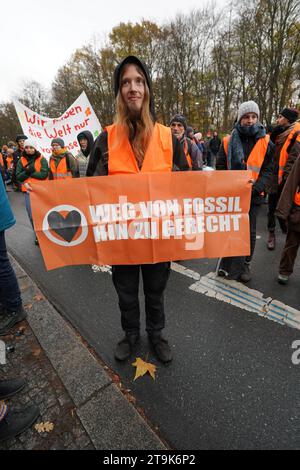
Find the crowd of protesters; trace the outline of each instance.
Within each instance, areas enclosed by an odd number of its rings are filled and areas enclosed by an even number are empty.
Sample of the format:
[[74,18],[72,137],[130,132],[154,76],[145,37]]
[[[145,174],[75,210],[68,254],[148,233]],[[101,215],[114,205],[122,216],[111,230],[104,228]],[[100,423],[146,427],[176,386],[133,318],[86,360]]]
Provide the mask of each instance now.
[[[51,180],[143,172],[143,164],[147,161],[147,171],[187,171],[215,170],[220,171],[250,170],[252,187],[251,202],[249,214],[251,251],[248,257],[223,258],[218,262],[217,275],[245,283],[251,280],[251,261],[254,255],[256,239],[256,221],[260,205],[268,200],[268,239],[266,245],[269,250],[274,250],[276,242],[275,233],[276,219],[287,237],[279,268],[278,283],[287,284],[294,267],[300,240],[300,125],[298,111],[292,108],[283,108],[269,133],[260,121],[260,108],[253,100],[240,104],[233,129],[221,140],[217,131],[203,139],[202,132],[189,126],[184,116],[178,113],[171,118],[168,127],[158,124],[155,115],[151,81],[147,68],[138,58],[129,55],[115,70],[116,119],[113,125],[107,127],[95,141],[89,131],[82,132],[77,137],[80,148],[79,154],[74,156],[68,150],[62,138],[56,138],[51,141],[52,153],[48,162],[41,154],[35,141],[24,135],[17,135],[16,144],[9,142],[3,146],[0,158],[2,202],[10,220],[0,224],[0,253],[1,259],[0,292],[11,291],[11,296],[0,297],[0,335],[6,335],[15,324],[25,318],[18,287],[8,259],[5,244],[4,231],[14,222],[5,193],[3,181],[7,188],[11,185],[14,190],[24,193],[26,210],[33,230],[34,226],[31,213],[30,194],[34,187],[34,180]],[[138,345],[140,337],[139,276],[143,277],[146,311],[146,328],[150,342],[159,360],[166,364],[172,360],[172,353],[167,340],[162,334],[165,325],[164,296],[170,273],[170,262],[151,265],[113,266],[113,283],[119,299],[122,327],[126,336],[116,345],[115,358],[122,362],[128,358]],[[20,432],[34,420],[37,410],[33,408],[24,422],[18,426],[17,419],[10,418],[14,425],[7,424],[7,407],[0,405],[0,435],[15,435],[16,431]],[[0,397],[9,396],[19,390],[22,384],[0,382]],[[149,157],[148,146],[157,150],[155,158]],[[37,236],[34,243],[38,244]]]

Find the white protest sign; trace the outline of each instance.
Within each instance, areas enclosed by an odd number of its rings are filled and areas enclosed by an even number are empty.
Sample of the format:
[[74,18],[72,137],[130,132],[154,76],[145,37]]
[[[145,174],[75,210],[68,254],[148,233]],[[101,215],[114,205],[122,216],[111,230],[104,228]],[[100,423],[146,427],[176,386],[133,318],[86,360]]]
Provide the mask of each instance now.
[[31,110],[18,101],[14,101],[15,108],[24,134],[29,138],[34,139],[40,152],[44,156],[49,159],[52,153],[51,144],[52,139],[57,138],[62,138],[69,151],[76,155],[80,150],[77,137],[80,132],[90,130],[95,140],[102,131],[101,125],[84,91],[79,97],[60,118],[50,118],[42,116]]

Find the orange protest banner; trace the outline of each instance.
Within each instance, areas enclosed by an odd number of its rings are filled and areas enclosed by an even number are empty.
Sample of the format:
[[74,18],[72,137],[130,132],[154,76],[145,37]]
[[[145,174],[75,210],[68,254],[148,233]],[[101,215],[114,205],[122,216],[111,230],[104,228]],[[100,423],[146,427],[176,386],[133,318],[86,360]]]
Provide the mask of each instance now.
[[250,255],[249,215],[251,186],[248,182],[251,177],[251,171],[221,171],[219,172],[191,172],[151,173],[38,182],[32,184],[31,202],[35,228],[44,260],[48,270],[70,265],[92,264],[105,265],[113,265],[148,264],[167,261],[200,258],[212,258]]

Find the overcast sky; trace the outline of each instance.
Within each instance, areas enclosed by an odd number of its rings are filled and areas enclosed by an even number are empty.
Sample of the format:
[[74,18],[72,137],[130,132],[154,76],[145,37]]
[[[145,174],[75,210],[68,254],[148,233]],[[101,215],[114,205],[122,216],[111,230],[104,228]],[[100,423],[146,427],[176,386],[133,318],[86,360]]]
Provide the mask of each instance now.
[[[205,4],[205,0],[133,0],[24,0],[1,0],[1,24],[0,28],[1,36],[0,61],[0,101],[9,100],[19,93],[25,80],[36,80],[48,88],[54,78],[59,67],[65,63],[76,49],[92,41],[95,36],[100,39],[104,39],[106,35],[115,26],[121,22],[138,21],[142,19],[153,20],[160,23],[172,18],[179,12],[188,13],[191,9],[199,7]],[[217,5],[224,5],[226,0],[216,0]]]

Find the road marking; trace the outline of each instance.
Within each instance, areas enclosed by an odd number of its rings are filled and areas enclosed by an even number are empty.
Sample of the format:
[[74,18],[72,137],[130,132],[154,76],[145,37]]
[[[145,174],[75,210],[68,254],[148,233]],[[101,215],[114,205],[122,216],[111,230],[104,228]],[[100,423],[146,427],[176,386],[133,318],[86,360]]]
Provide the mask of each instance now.
[[[264,298],[264,294],[258,291],[251,289],[240,283],[233,280],[229,280],[219,277],[213,272],[203,276],[196,272],[172,261],[171,266],[172,270],[189,278],[196,282],[188,288],[193,291],[206,296],[232,305],[244,310],[258,314],[259,316],[290,327],[295,328],[300,330],[300,311],[293,308],[281,302],[271,298]],[[112,271],[111,266],[101,266],[93,265],[92,269],[94,273],[104,272],[112,276]]]

